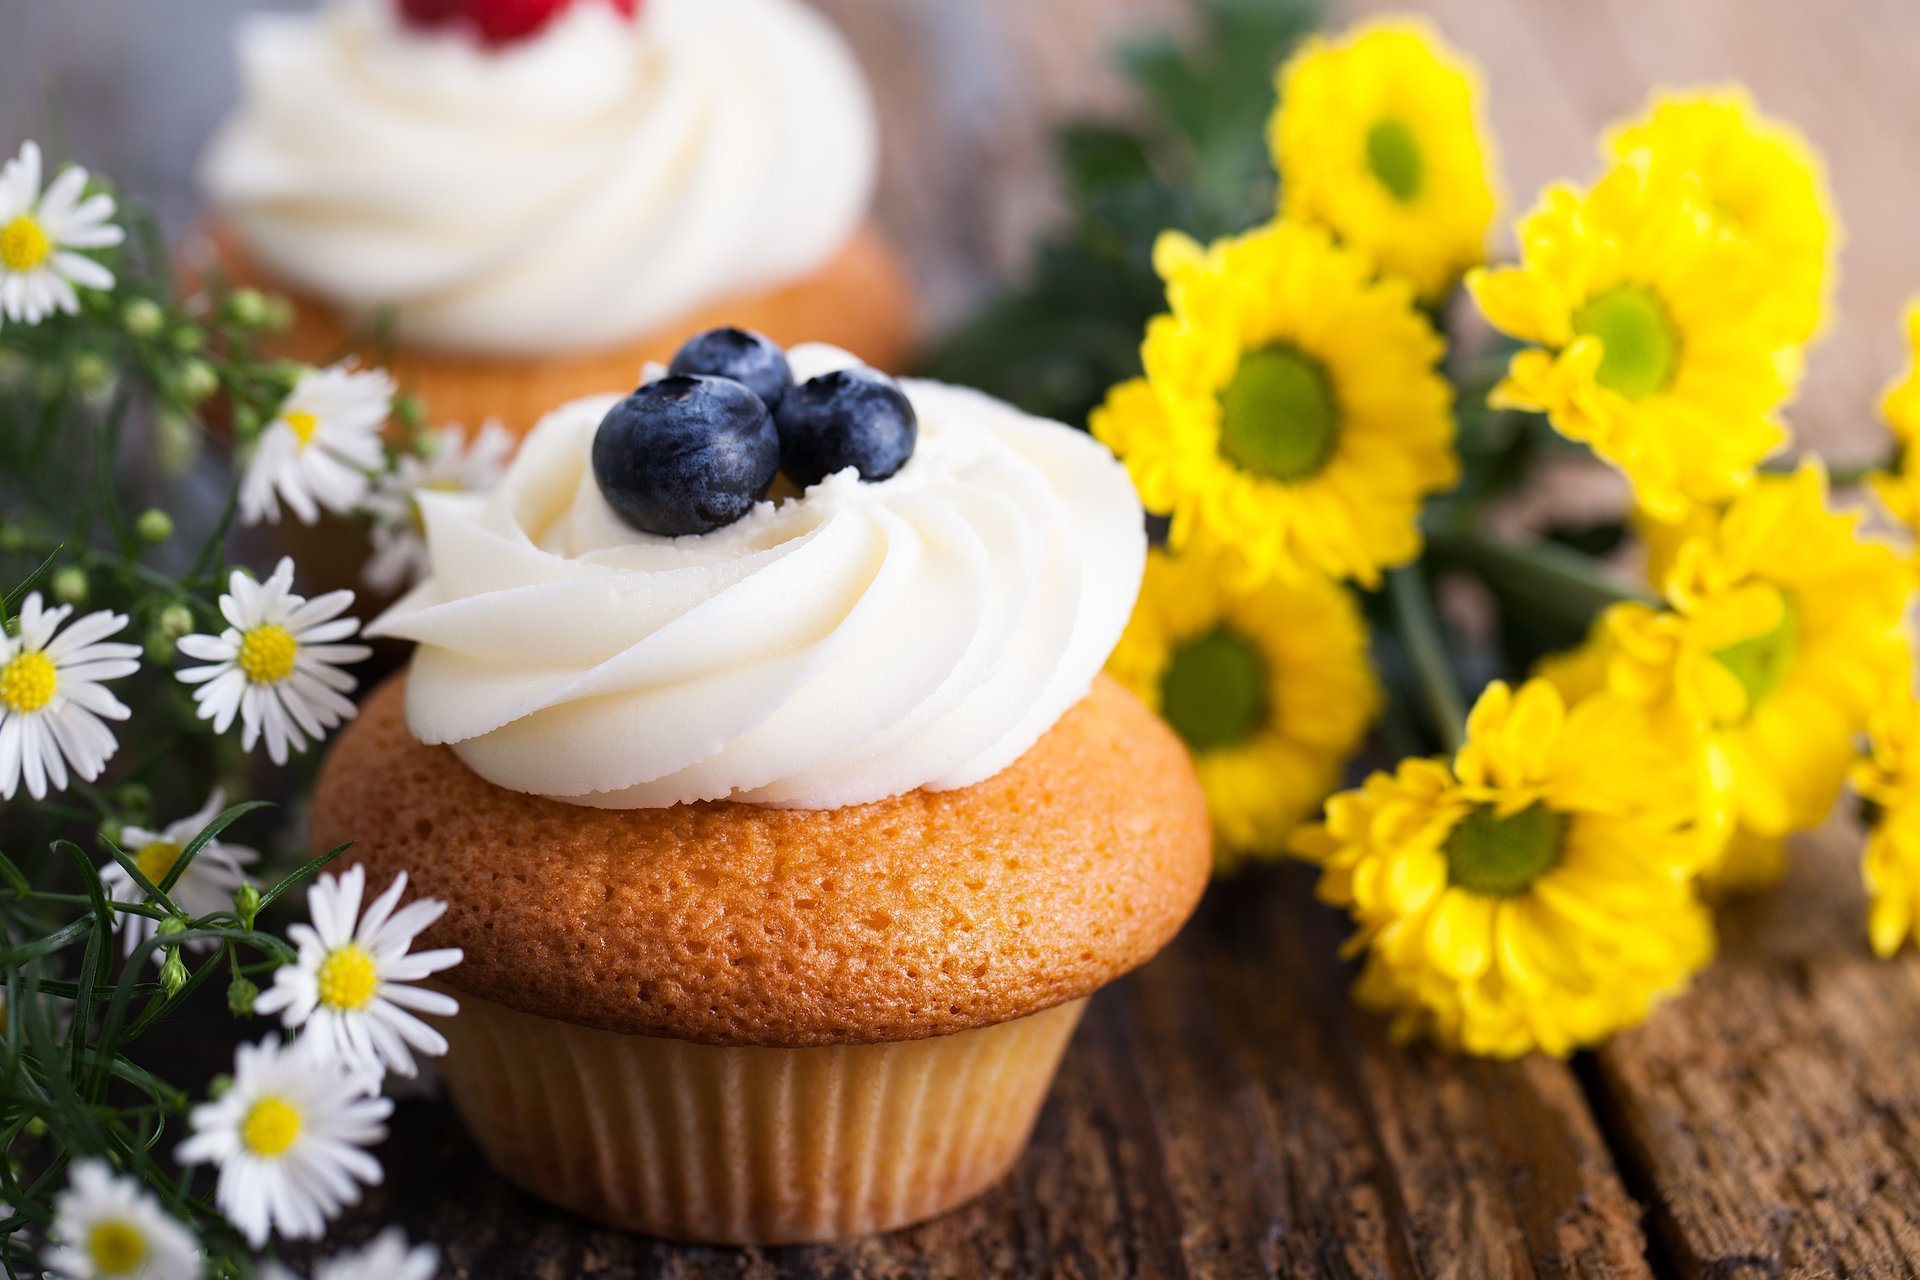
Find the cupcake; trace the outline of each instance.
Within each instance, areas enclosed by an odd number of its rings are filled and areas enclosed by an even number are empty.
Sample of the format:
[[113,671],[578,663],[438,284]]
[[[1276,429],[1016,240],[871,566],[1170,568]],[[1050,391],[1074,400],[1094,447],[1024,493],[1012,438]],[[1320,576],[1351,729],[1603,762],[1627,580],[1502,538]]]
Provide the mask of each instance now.
[[1091,438],[962,388],[885,378],[829,346],[745,350],[693,346],[678,376],[558,408],[529,436],[499,487],[487,495],[422,495],[432,575],[370,628],[418,643],[410,668],[374,693],[326,761],[313,807],[317,843],[346,842],[376,880],[405,868],[414,891],[450,903],[429,941],[465,949],[443,1070],[454,1102],[492,1166],[531,1193],[600,1222],[670,1238],[748,1244],[822,1240],[891,1229],[951,1209],[1002,1177],[1021,1151],[1088,995],[1158,952],[1191,913],[1209,872],[1209,817],[1191,762],[1171,731],[1101,669],[1129,615],[1145,562],[1142,511],[1124,470]]
[[665,360],[688,334],[712,326],[716,314],[783,339],[824,336],[886,368],[902,360],[916,328],[911,293],[898,259],[865,222],[879,157],[874,108],[860,70],[837,32],[801,0],[325,0],[312,12],[250,14],[236,31],[241,99],[202,157],[210,265],[237,282],[272,288],[292,298],[295,318],[279,353],[317,364],[351,353],[391,368],[441,422],[501,421],[520,434],[555,403],[633,381],[646,360]]

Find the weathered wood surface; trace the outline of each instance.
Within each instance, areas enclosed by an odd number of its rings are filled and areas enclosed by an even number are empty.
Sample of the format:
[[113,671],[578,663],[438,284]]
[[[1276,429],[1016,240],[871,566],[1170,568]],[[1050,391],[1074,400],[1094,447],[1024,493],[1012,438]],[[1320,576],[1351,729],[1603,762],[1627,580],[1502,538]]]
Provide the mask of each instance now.
[[1889,965],[1871,955],[1860,928],[1866,905],[1857,870],[1858,836],[1850,826],[1836,824],[1802,845],[1781,890],[1725,909],[1722,956],[1685,999],[1599,1053],[1593,1074],[1596,1106],[1619,1144],[1619,1158],[1651,1202],[1651,1232],[1681,1274],[1744,1280],[1785,1275],[1920,1276],[1920,1072],[1912,1049],[1920,1026],[1920,966],[1909,956]]
[[[503,1186],[438,1103],[403,1104],[384,1188],[342,1226],[339,1239],[361,1238],[392,1220],[444,1245],[452,1277],[1459,1277],[1920,1276],[1920,961],[1876,962],[1864,947],[1854,834],[1838,827],[1804,843],[1785,891],[1726,909],[1721,958],[1690,994],[1602,1053],[1576,1063],[1479,1064],[1389,1046],[1378,1022],[1350,1011],[1335,950],[1344,926],[1312,901],[1303,870],[1264,871],[1213,891],[1195,923],[1159,961],[1096,998],[1027,1154],[1008,1183],[945,1221],[845,1247],[761,1252],[678,1248],[590,1230]],[[1842,458],[1864,458],[1881,448],[1872,403],[1900,361],[1899,308],[1920,286],[1920,167],[1911,162],[1920,113],[1920,7],[1903,0],[1357,0],[1341,10],[1423,9],[1485,68],[1511,201],[1523,206],[1544,180],[1590,174],[1599,127],[1636,109],[1653,83],[1748,82],[1767,109],[1794,120],[1826,152],[1848,231],[1837,325],[1815,357],[1794,421],[1804,440]],[[912,257],[936,317],[949,316],[1005,271],[1054,209],[1044,136],[1050,114],[1125,106],[1105,51],[1126,30],[1183,16],[1181,0],[824,0],[872,67],[888,133],[879,218]],[[38,131],[43,85],[59,85],[74,148],[156,199],[174,227],[192,211],[189,160],[231,90],[222,32],[240,0],[0,0],[0,135]]]
[[955,1215],[851,1246],[752,1251],[675,1247],[588,1228],[517,1193],[489,1174],[451,1116],[438,1103],[405,1103],[386,1155],[389,1183],[353,1220],[350,1233],[396,1219],[446,1247],[450,1276],[907,1277],[1373,1277],[1647,1277],[1638,1209],[1622,1189],[1573,1071],[1560,1063],[1474,1064],[1387,1046],[1380,1025],[1349,1010],[1336,950],[1343,923],[1313,902],[1304,868],[1262,871],[1210,894],[1195,925],[1150,966],[1095,998],[1028,1151],[1008,1182]]

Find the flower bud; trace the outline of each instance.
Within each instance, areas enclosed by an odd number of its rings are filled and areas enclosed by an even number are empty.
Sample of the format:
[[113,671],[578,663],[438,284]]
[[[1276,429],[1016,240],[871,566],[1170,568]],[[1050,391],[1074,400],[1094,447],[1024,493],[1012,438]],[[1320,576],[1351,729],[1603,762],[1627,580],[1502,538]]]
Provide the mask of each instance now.
[[82,604],[89,597],[90,585],[86,572],[77,566],[66,566],[57,571],[52,578],[51,587],[54,597],[63,604]]
[[158,629],[171,639],[178,639],[193,632],[194,620],[191,610],[184,604],[174,603],[161,610],[157,620]]
[[251,1016],[254,1010],[254,1005],[260,993],[259,986],[244,977],[236,977],[230,984],[227,991],[227,1005],[230,1012],[235,1018]]
[[70,376],[75,387],[84,393],[96,393],[104,390],[112,383],[114,372],[113,367],[107,359],[97,352],[84,351],[74,356],[70,366]]
[[188,403],[197,404],[211,396],[219,389],[219,378],[212,365],[201,359],[191,359],[183,365],[179,374],[178,388],[181,395]]
[[269,305],[267,297],[258,290],[250,287],[242,287],[233,291],[226,301],[227,313],[236,324],[249,328],[261,327],[269,317]]
[[183,918],[178,916],[169,916],[159,922],[156,932],[161,938],[176,937],[184,932],[190,927],[188,922]]
[[236,911],[245,927],[251,929],[261,905],[261,896],[257,888],[250,883],[243,883],[234,893],[234,900]]
[[200,350],[204,343],[205,333],[199,326],[188,324],[177,328],[172,335],[172,343],[175,349],[183,353],[191,353]]
[[168,512],[158,508],[148,508],[137,518],[135,527],[137,535],[142,541],[156,545],[165,542],[171,538],[174,532],[174,523]]
[[168,948],[166,959],[162,965],[159,978],[160,985],[169,996],[176,995],[184,988],[188,979],[188,972],[178,947]]
[[150,338],[159,332],[165,321],[165,313],[157,303],[147,298],[133,298],[124,305],[121,316],[123,324],[129,333],[138,338]]

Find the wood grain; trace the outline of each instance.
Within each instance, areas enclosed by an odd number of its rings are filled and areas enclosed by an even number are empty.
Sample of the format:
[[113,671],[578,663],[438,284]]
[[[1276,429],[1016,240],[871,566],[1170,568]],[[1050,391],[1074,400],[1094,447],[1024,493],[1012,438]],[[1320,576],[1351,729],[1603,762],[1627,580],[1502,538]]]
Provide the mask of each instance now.
[[1348,973],[1334,957],[1343,923],[1311,901],[1309,874],[1296,867],[1256,872],[1212,893],[1190,931],[1156,962],[1095,998],[1028,1152],[1009,1181],[955,1214],[920,1227],[844,1246],[742,1251],[674,1246],[589,1228],[512,1190],[490,1172],[440,1103],[406,1103],[386,1147],[390,1179],[342,1230],[348,1239],[395,1220],[445,1248],[450,1277],[846,1277],[850,1280],[1004,1276],[1121,1277],[1646,1277],[1637,1209],[1622,1189],[1572,1072],[1559,1062],[1470,1063],[1388,1045],[1378,1023],[1353,1012],[1343,995]]
[[1914,1070],[1912,1044],[1920,1019],[1920,956],[1881,962],[1869,952],[1864,935],[1865,900],[1858,878],[1859,833],[1838,821],[1798,847],[1781,890],[1725,909],[1721,957],[1688,996],[1597,1055],[1598,1098],[1635,1180],[1652,1189],[1655,1231],[1682,1275],[1720,1278],[1795,1275],[1920,1276],[1920,1077]]
[[[1863,944],[1856,833],[1838,826],[1803,844],[1784,892],[1726,908],[1723,955],[1689,995],[1575,1069],[1542,1059],[1515,1065],[1470,1063],[1388,1045],[1379,1022],[1351,1012],[1335,952],[1344,925],[1313,902],[1304,870],[1267,870],[1213,889],[1197,920],[1163,957],[1096,999],[1028,1153],[1009,1182],[955,1216],[849,1246],[765,1252],[683,1248],[591,1230],[514,1192],[489,1173],[442,1104],[407,1102],[385,1148],[389,1182],[339,1228],[335,1243],[367,1237],[390,1220],[445,1248],[448,1275],[466,1277],[1211,1277],[1675,1277],[1900,1276],[1920,1274],[1920,1096],[1911,1048],[1920,1029],[1920,960],[1874,961]],[[1603,125],[1638,109],[1652,85],[1747,81],[1765,108],[1794,122],[1825,151],[1847,232],[1837,316],[1792,415],[1803,441],[1848,460],[1877,454],[1876,394],[1902,363],[1899,308],[1920,286],[1920,168],[1910,163],[1920,100],[1920,6],[1897,0],[1342,0],[1341,19],[1388,8],[1421,10],[1483,66],[1511,207],[1523,209],[1546,180],[1590,176]],[[1129,107],[1107,51],[1125,32],[1187,16],[1184,0],[821,0],[868,62],[882,107],[886,164],[877,213],[912,260],[935,322],[951,317],[1025,262],[1026,245],[1058,210],[1046,138],[1059,115]],[[224,31],[245,0],[0,0],[0,135],[39,132],[45,91],[59,90],[71,150],[153,197],[175,230],[192,214],[191,157],[232,91]]]

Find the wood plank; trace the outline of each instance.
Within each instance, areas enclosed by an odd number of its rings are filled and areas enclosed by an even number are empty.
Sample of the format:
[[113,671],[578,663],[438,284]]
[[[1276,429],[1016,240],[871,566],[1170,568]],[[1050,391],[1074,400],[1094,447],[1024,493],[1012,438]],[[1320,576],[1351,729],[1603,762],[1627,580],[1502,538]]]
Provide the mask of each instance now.
[[340,1239],[360,1238],[390,1220],[446,1249],[450,1275],[757,1277],[1142,1277],[1646,1277],[1637,1209],[1622,1189],[1568,1067],[1551,1061],[1475,1063],[1388,1045],[1380,1021],[1354,1014],[1343,995],[1347,972],[1334,956],[1345,922],[1310,900],[1310,873],[1293,866],[1258,872],[1212,891],[1195,923],[1158,961],[1095,999],[1027,1154],[1009,1181],[951,1217],[847,1246],[744,1251],[681,1247],[593,1229],[514,1191],[488,1172],[444,1106],[405,1103],[384,1155],[389,1181],[341,1227]]
[[1914,1072],[1912,1047],[1920,1022],[1920,959],[1910,951],[1890,963],[1875,959],[1864,940],[1865,899],[1858,878],[1859,834],[1848,823],[1835,822],[1796,849],[1787,881],[1778,891],[1734,904],[1723,912],[1721,956],[1689,994],[1597,1055],[1601,1105],[1638,1185],[1653,1189],[1653,1229],[1682,1276],[1721,1279],[1788,1275],[1903,1276],[1920,1274],[1920,1073]]

